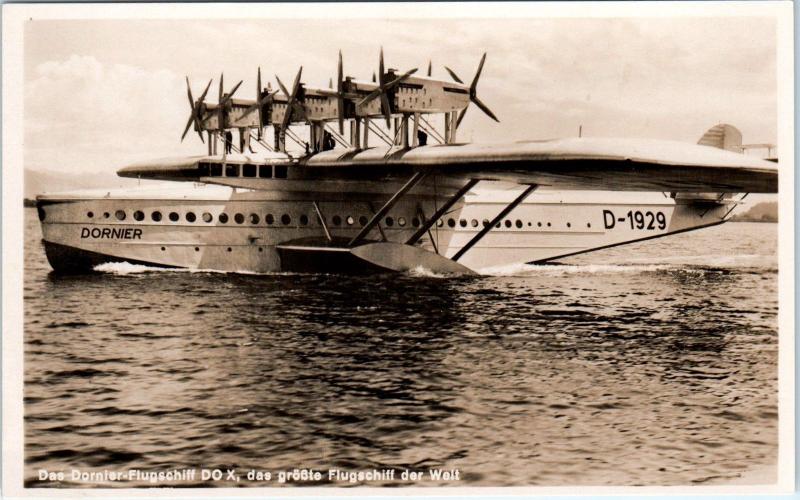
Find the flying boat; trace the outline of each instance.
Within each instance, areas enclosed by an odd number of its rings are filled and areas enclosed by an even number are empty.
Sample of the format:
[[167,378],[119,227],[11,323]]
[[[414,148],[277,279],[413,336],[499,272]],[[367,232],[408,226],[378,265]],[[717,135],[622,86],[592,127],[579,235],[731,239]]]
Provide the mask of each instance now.
[[[465,275],[496,265],[549,262],[571,255],[722,224],[749,193],[777,193],[777,163],[743,153],[750,147],[768,147],[771,154],[774,145],[742,145],[741,134],[732,125],[718,124],[706,132],[697,145],[663,140],[577,137],[496,144],[467,143],[458,141],[458,128],[472,103],[494,122],[500,120],[478,96],[477,87],[487,56],[483,54],[469,85],[447,66],[448,79],[433,78],[430,62],[426,76],[385,67],[381,49],[377,74],[366,80],[345,76],[340,51],[335,85],[317,89],[302,83],[302,66],[289,87],[276,75],[277,89],[262,85],[261,68],[257,71],[255,100],[233,98],[243,81],[226,91],[220,74],[216,104],[205,102],[214,81],[210,80],[196,100],[186,77],[190,113],[180,140],[193,129],[208,149],[202,155],[141,161],[118,170],[121,177],[168,181],[165,187],[38,195],[37,206],[47,259],[56,272],[87,272],[106,262],[127,262],[152,266],[231,271],[353,273],[407,272],[421,267],[435,273]],[[500,196],[474,195],[496,184],[516,186]]]

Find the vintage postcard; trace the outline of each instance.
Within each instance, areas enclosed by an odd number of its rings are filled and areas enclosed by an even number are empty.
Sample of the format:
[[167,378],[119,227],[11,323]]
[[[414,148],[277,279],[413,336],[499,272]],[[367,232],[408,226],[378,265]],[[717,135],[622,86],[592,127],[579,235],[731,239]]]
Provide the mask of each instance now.
[[3,7],[3,487],[6,495],[27,498],[71,496],[318,496],[783,493],[794,488],[794,169],[792,7],[791,2],[595,3],[499,3],[21,4]]

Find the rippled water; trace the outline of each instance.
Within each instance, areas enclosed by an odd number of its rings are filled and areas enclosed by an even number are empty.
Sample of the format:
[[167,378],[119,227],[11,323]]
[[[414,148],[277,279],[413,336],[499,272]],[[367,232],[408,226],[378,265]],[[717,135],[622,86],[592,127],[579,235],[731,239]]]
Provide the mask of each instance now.
[[[274,471],[299,468],[356,470],[457,468],[460,481],[335,482],[321,484],[472,485],[628,485],[721,484],[766,468],[771,482],[777,457],[777,298],[776,225],[734,224],[570,259],[568,265],[495,269],[489,277],[447,279],[418,275],[363,278],[317,275],[239,275],[156,270],[127,265],[107,266],[98,274],[64,277],[50,275],[40,244],[35,213],[27,212],[25,277],[25,474],[27,487],[153,485],[144,480],[95,483],[38,480],[38,471],[163,470],[212,468]],[[278,482],[204,482],[197,478],[173,486],[274,486]]]

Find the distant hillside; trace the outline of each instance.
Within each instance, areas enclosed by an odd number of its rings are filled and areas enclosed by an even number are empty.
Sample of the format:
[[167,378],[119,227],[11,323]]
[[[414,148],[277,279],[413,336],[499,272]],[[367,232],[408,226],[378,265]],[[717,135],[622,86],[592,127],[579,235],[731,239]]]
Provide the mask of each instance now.
[[763,202],[755,205],[745,212],[740,214],[734,215],[731,220],[733,221],[750,222],[778,222],[778,202]]
[[24,199],[34,199],[39,194],[50,192],[66,191],[84,189],[110,188],[137,185],[137,180],[117,177],[116,172],[84,174],[70,174],[59,172],[24,169]]

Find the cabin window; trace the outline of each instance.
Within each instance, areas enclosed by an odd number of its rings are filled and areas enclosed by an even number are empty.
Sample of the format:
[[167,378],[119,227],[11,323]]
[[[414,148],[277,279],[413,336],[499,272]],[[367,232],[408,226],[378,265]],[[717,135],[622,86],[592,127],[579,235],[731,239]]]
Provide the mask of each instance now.
[[506,228],[510,228],[512,226],[512,222],[509,220],[505,220],[505,222],[504,223]]
[[222,177],[222,165],[220,164],[211,164],[210,167],[210,176]]
[[464,219],[460,219],[459,223],[461,227],[466,227],[467,225],[467,221]]
[[133,216],[136,221],[142,221],[144,218],[144,213],[141,211],[138,210],[134,212]]
[[474,229],[474,227],[478,227],[479,224],[477,220],[476,219],[472,219],[471,221],[471,225]]
[[353,225],[355,222],[354,218],[351,216],[347,216],[346,221],[348,225]]
[[88,213],[87,211],[87,217],[91,219],[94,215],[93,212],[89,211]]
[[158,211],[153,211],[151,215],[151,219],[156,222],[158,222],[162,220],[162,214]]
[[566,226],[569,228],[571,227],[571,223],[567,222]]
[[456,223],[455,219],[449,218],[447,222],[448,226],[452,228],[455,227]]
[[362,215],[362,216],[359,217],[359,223],[362,227],[366,225],[368,221],[367,217]]
[[262,178],[271,178],[272,176],[272,167],[269,165],[260,165],[259,168],[259,177]]
[[308,225],[309,220],[307,215],[303,214],[299,217],[300,224],[301,226],[305,226]]
[[210,175],[210,166],[208,163],[204,162],[200,162],[198,165],[198,176],[202,177],[206,177]]
[[281,218],[281,222],[285,225],[289,225],[291,222],[291,217],[287,214],[283,214]]
[[488,227],[490,225],[490,221],[488,219],[484,219],[482,222],[483,227]]
[[104,212],[103,217],[103,218],[107,219],[111,217],[110,216],[109,212]]
[[407,223],[405,218],[403,217],[399,217],[397,222],[399,226],[404,227],[406,224]]
[[119,220],[121,221],[125,220],[126,216],[126,215],[125,211],[121,210],[117,210],[115,213],[115,217]]
[[204,222],[208,223],[212,222],[213,218],[213,217],[210,213],[206,212],[202,214],[202,218]]
[[386,217],[385,222],[388,227],[392,227],[394,224],[394,219],[391,217]]
[[190,212],[186,213],[185,217],[188,222],[195,222],[196,220],[196,216],[193,212]]
[[218,217],[218,221],[223,224],[227,223],[229,218],[227,214],[223,212]]
[[243,214],[239,213],[236,213],[234,216],[234,221],[238,224],[243,224],[245,219]]
[[267,214],[265,217],[265,221],[268,225],[272,225],[274,222],[274,216],[271,214]]
[[175,212],[171,212],[169,215],[169,217],[170,221],[175,222],[177,222],[179,219],[179,215]]
[[549,221],[547,224],[547,227],[551,227],[551,223]]
[[275,165],[274,176],[275,178],[286,179],[288,176],[288,171],[287,166],[283,165]]
[[254,214],[250,214],[250,223],[254,225],[258,224],[260,222],[260,218],[258,214],[252,213]]
[[518,219],[515,224],[517,228],[522,228],[523,226],[523,225],[522,221]]
[[334,215],[332,219],[333,224],[336,226],[340,226],[342,221],[341,217],[338,215]]
[[253,164],[245,164],[242,168],[242,173],[243,177],[256,177],[257,170],[257,166]]
[[539,221],[537,224],[538,227],[541,227],[542,225],[541,221],[540,223]]
[[225,168],[225,176],[228,177],[239,177],[239,173],[240,165],[232,164],[228,164]]
[[587,228],[591,228],[591,223],[587,223]]

